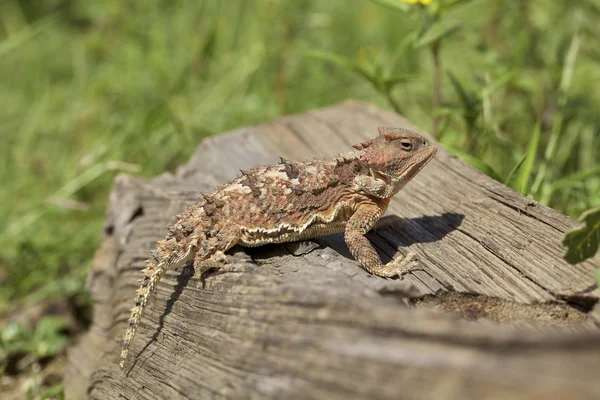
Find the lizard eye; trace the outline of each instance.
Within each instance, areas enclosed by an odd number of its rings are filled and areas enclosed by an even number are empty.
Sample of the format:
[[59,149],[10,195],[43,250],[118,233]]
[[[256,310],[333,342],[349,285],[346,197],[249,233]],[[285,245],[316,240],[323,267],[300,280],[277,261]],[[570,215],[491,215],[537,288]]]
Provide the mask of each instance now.
[[411,140],[409,139],[402,139],[400,142],[400,144],[403,150],[409,151],[413,149],[413,144]]

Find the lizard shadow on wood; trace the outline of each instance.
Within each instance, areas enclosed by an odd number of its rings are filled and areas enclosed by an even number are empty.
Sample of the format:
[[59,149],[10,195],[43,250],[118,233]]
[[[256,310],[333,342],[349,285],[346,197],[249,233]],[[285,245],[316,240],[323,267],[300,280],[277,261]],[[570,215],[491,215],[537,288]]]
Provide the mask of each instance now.
[[[429,243],[438,241],[444,238],[446,235],[455,230],[460,226],[464,218],[464,214],[452,213],[446,213],[436,216],[426,216],[415,218],[402,218],[396,215],[390,215],[383,217],[373,230],[366,235],[374,245],[381,259],[385,263],[393,259],[393,254],[389,254],[382,249],[383,245],[397,249],[410,246],[415,243]],[[341,255],[349,259],[353,259],[345,243],[343,232],[318,239],[318,243],[332,248]]]
[[152,343],[156,342],[164,326],[165,317],[170,314],[175,303],[179,298],[190,280],[194,275],[194,270],[190,263],[184,267],[177,277],[177,283],[166,304],[165,308],[159,317],[158,326],[151,338],[144,346],[140,352],[136,355],[134,365],[130,368],[132,369],[138,361],[144,362],[146,359],[140,359],[138,355],[144,354],[148,348]]

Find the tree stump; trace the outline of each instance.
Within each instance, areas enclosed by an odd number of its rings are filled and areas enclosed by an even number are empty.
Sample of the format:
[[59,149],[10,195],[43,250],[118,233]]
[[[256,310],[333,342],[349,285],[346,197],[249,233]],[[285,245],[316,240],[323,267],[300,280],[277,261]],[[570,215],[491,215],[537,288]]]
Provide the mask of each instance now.
[[401,116],[365,103],[352,101],[205,139],[187,164],[173,174],[164,174],[150,181],[122,174],[116,178],[110,196],[103,241],[87,280],[95,307],[92,328],[69,350],[65,382],[66,398],[125,399],[285,398],[404,399],[441,398],[588,398],[600,395],[600,336],[594,310],[600,292],[594,284],[598,264],[592,260],[572,266],[562,260],[561,238],[577,222],[521,195],[473,169],[441,148],[433,161],[393,199],[384,221],[369,237],[386,263],[398,252],[417,252],[423,267],[396,281],[369,276],[349,255],[341,234],[315,241],[250,249],[234,248],[228,255],[228,266],[207,276],[204,285],[194,278],[191,268],[170,272],[159,285],[146,310],[123,372],[117,366],[121,341],[145,258],[177,214],[197,199],[199,194],[235,177],[239,170],[279,162],[279,156],[299,160],[329,156],[348,150],[350,145],[375,136],[377,125],[417,129]]

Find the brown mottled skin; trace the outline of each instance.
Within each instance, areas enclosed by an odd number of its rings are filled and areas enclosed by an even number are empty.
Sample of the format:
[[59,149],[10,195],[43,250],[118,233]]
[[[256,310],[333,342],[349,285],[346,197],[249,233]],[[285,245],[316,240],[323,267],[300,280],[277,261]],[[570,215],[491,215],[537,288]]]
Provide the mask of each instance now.
[[392,197],[434,157],[437,149],[419,134],[403,129],[379,127],[379,137],[353,146],[356,150],[329,159],[300,162],[283,160],[277,165],[260,167],[245,172],[229,183],[217,188],[212,194],[206,195],[196,204],[178,216],[178,222],[171,226],[165,240],[158,241],[158,248],[148,262],[132,310],[122,349],[120,366],[123,370],[127,354],[148,299],[161,278],[168,270],[180,267],[193,260],[193,265],[198,274],[219,265],[224,259],[224,252],[237,244],[248,247],[309,239],[344,231],[349,250],[362,267],[372,274],[383,277],[401,276],[417,264],[416,256],[411,252],[405,257],[399,257],[384,265],[365,235],[385,212]]

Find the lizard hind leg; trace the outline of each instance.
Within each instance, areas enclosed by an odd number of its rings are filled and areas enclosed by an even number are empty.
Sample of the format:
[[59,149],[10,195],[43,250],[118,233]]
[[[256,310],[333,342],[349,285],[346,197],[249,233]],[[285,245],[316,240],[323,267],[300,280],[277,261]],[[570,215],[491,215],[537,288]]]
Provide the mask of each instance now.
[[226,261],[225,252],[238,243],[241,235],[240,229],[234,226],[229,226],[222,229],[214,236],[204,241],[200,246],[202,250],[197,253],[194,260],[195,277],[202,279],[204,273],[212,269],[219,269]]

